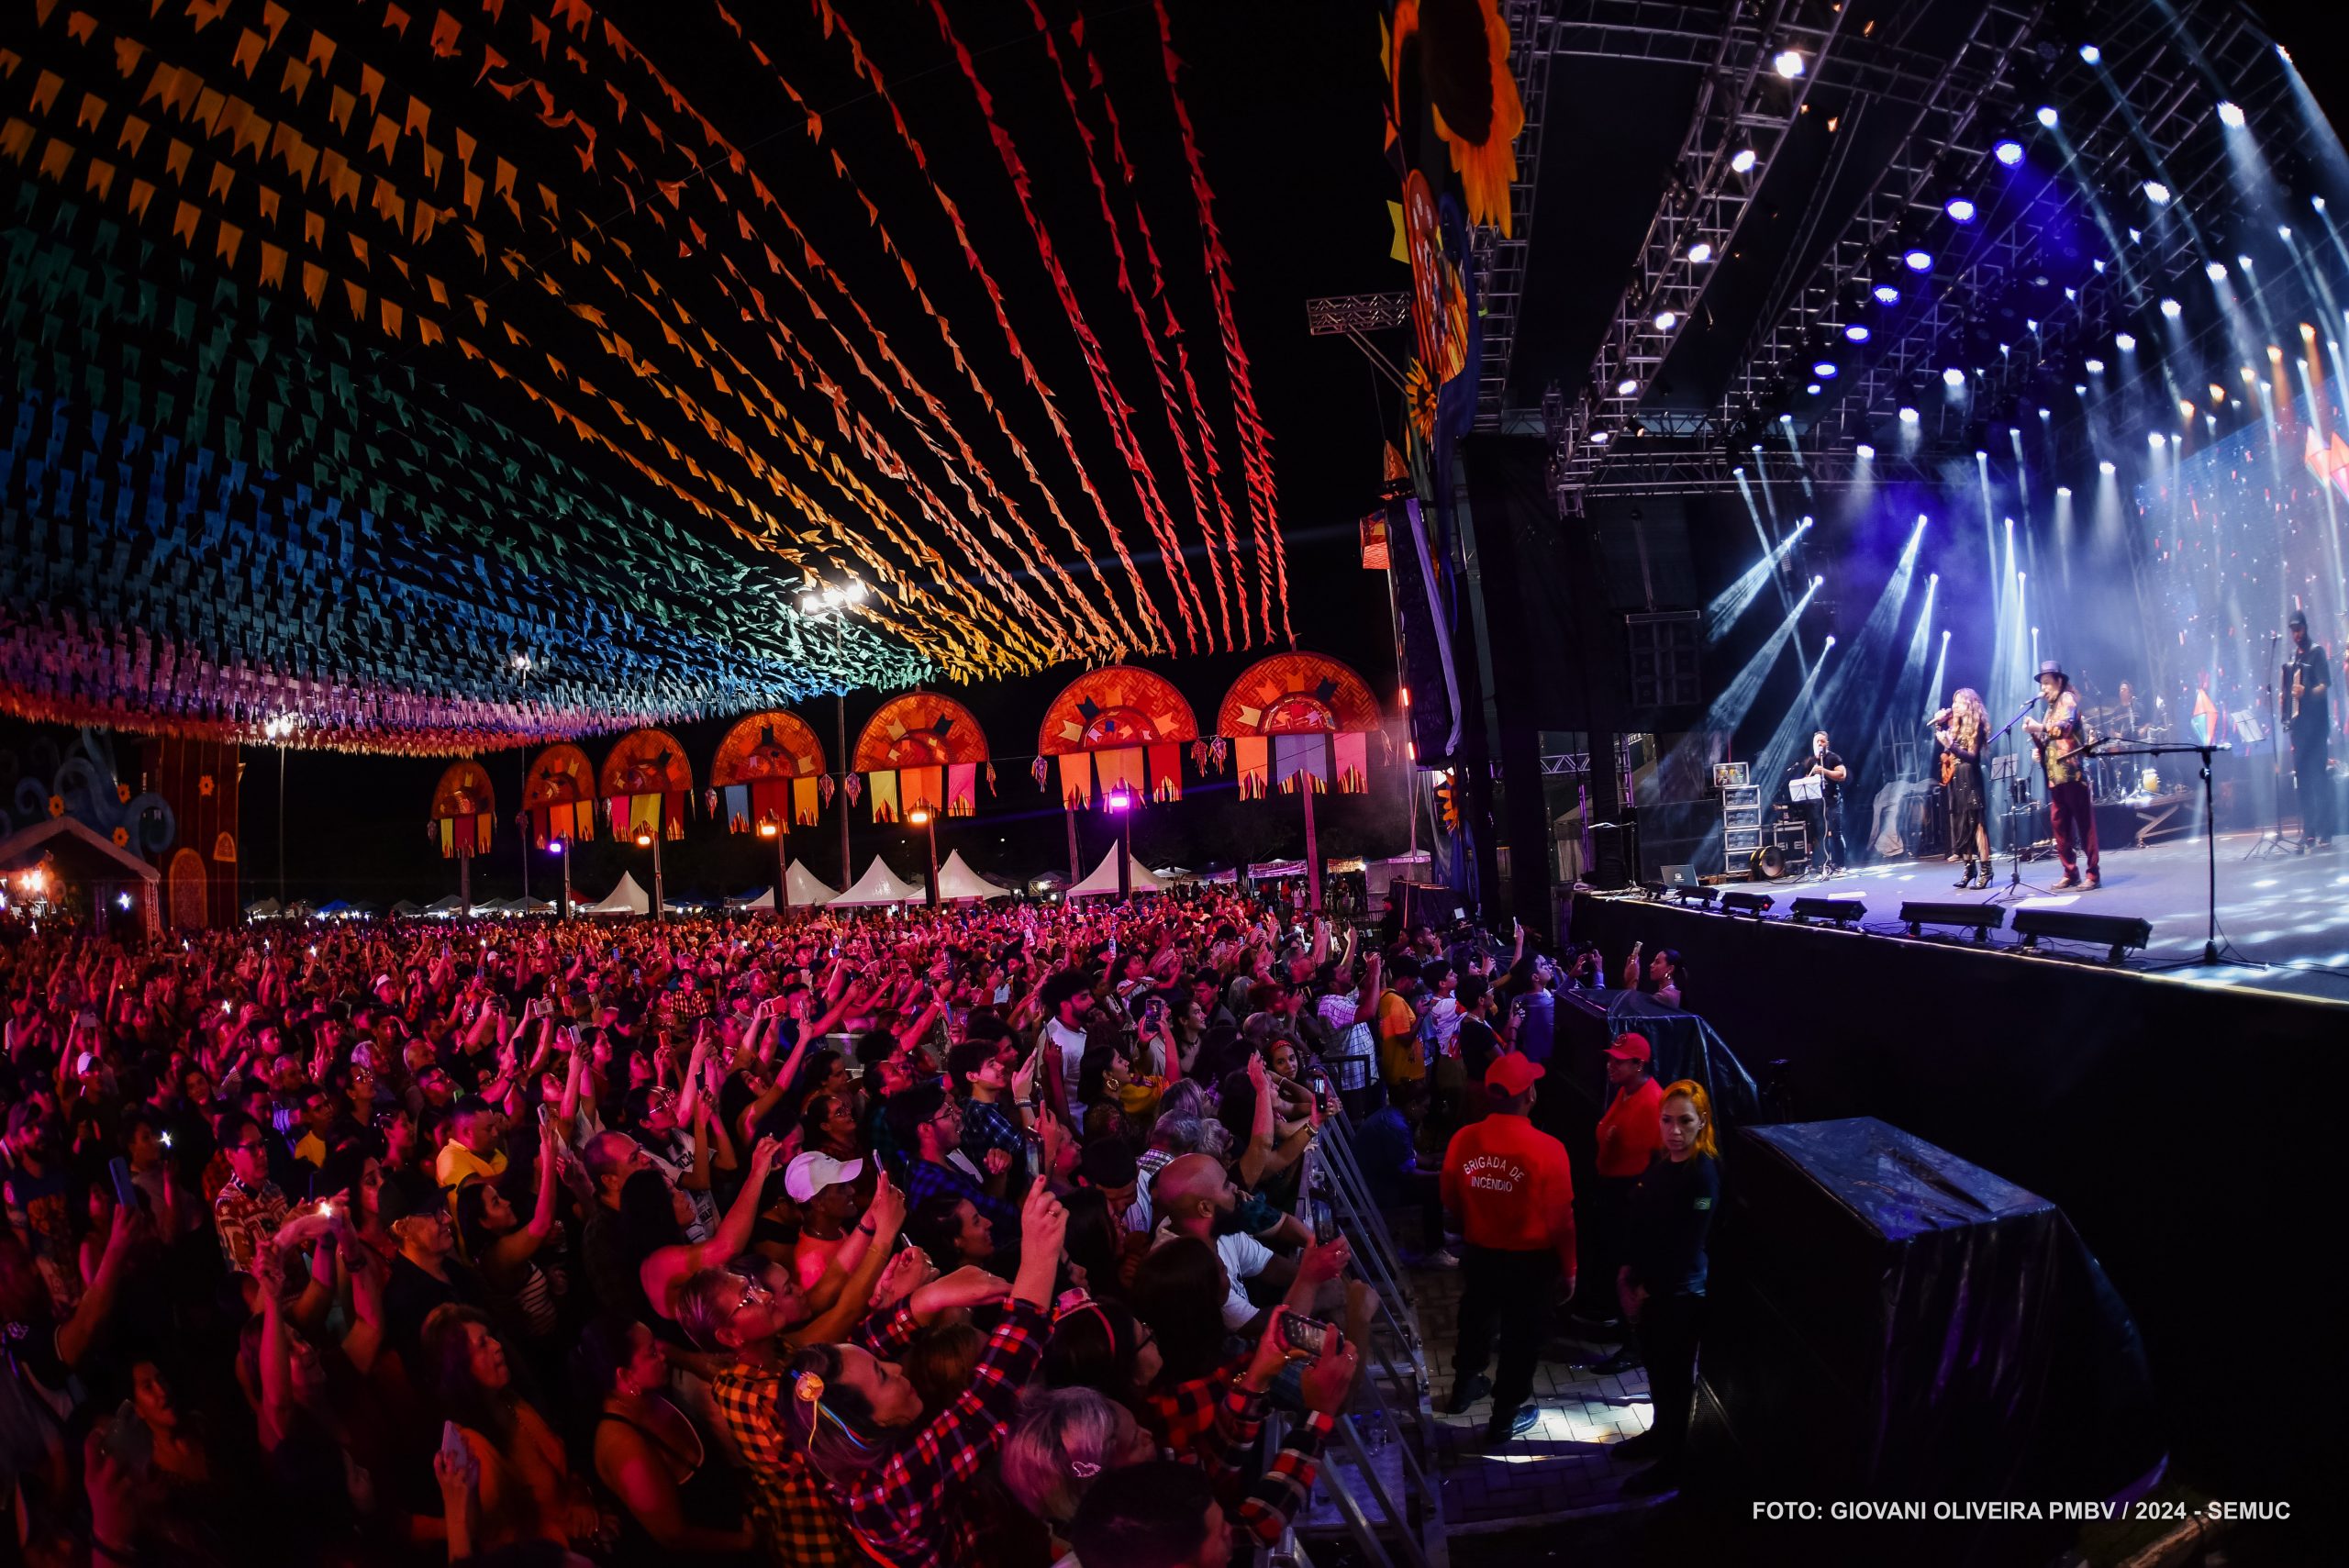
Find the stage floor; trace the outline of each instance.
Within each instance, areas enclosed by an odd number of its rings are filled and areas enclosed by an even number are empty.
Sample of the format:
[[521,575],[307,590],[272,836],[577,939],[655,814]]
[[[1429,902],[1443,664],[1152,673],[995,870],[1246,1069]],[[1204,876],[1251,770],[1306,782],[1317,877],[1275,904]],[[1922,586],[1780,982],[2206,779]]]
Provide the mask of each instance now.
[[[2217,910],[2221,950],[2245,962],[2207,966],[2199,962],[2206,934],[2207,854],[2201,840],[2104,851],[2099,891],[2029,892],[2009,907],[2057,908],[2143,917],[2154,927],[2150,947],[2128,959],[2126,967],[2188,980],[2349,1002],[2349,850],[2245,860],[2260,834],[2221,832],[2216,844]],[[1873,865],[1821,881],[1803,877],[1768,884],[1770,891],[1863,898],[1869,905],[1869,929],[1893,929],[1900,901],[1984,902],[2003,888],[2014,862],[2001,856],[1991,890],[1961,893],[1953,886],[1960,867],[1945,861],[1902,861]],[[2060,864],[2051,858],[2021,863],[2022,881],[2046,890],[2062,875]],[[2089,952],[2084,946],[2042,943],[2043,947]],[[2012,935],[2000,931],[1994,940],[2012,944]]]

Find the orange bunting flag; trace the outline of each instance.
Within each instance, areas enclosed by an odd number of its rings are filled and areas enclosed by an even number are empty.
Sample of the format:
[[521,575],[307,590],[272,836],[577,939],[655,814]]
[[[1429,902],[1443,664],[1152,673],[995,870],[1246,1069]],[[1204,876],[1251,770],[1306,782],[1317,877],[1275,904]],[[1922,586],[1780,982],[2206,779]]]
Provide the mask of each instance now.
[[1091,805],[1092,759],[1088,753],[1078,752],[1062,755],[1058,760],[1063,806],[1069,809],[1086,807]]
[[1261,736],[1241,736],[1234,739],[1233,747],[1240,794],[1242,800],[1261,800],[1267,796],[1270,773],[1270,747],[1268,739]]

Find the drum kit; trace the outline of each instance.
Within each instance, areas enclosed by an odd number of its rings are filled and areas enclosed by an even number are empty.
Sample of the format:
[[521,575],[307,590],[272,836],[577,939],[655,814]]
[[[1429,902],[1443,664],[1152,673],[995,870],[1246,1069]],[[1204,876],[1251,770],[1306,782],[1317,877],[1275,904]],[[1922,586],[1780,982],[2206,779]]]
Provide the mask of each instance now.
[[2091,747],[2087,775],[2093,799],[2137,802],[2160,797],[2166,790],[2154,758],[2104,755],[2104,744],[2124,747],[2132,743],[2157,741],[2168,733],[2168,724],[2139,722],[2134,706],[2116,705],[2080,710],[2086,740]]

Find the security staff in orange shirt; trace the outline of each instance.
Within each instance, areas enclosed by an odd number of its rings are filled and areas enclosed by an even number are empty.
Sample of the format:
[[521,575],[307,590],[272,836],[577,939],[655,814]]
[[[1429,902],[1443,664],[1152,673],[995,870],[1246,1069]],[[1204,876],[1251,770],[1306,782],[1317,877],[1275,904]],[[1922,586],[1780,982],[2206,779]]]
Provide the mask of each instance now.
[[[1564,1147],[1558,1140],[1534,1129],[1528,1119],[1544,1068],[1512,1051],[1495,1059],[1483,1077],[1489,1114],[1453,1134],[1442,1161],[1442,1193],[1445,1208],[1456,1216],[1464,1240],[1453,1388],[1444,1409],[1459,1415],[1488,1391],[1495,1396],[1485,1439],[1496,1444],[1531,1429],[1537,1414],[1530,1403],[1534,1372],[1553,1300],[1574,1293],[1577,1261],[1571,1170]],[[1499,1338],[1497,1385],[1484,1375],[1497,1327]]]
[[[1596,1278],[1611,1278],[1626,1250],[1625,1231],[1631,1191],[1660,1147],[1662,1091],[1653,1075],[1651,1044],[1642,1034],[1630,1031],[1618,1037],[1603,1056],[1611,1095],[1597,1129],[1596,1181],[1586,1190],[1583,1210]],[[1581,1304],[1580,1318],[1596,1328],[1606,1330],[1620,1326],[1615,1302],[1593,1296]],[[1636,1356],[1628,1351],[1601,1364],[1604,1371],[1620,1372],[1636,1363]]]

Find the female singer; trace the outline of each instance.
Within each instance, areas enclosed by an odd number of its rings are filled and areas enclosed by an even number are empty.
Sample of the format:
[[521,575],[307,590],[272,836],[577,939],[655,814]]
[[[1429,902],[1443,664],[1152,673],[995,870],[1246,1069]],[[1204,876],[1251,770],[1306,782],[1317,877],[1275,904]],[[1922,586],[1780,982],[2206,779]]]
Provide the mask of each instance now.
[[1957,690],[1950,706],[1933,717],[1932,724],[1950,815],[1952,851],[1965,858],[1965,870],[1956,888],[1989,887],[1991,878],[1991,856],[1984,817],[1986,796],[1983,769],[1985,740],[1988,732],[1987,714],[1980,695],[1968,687]]

